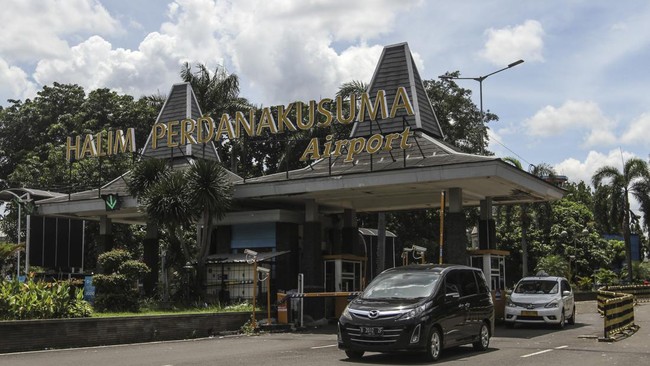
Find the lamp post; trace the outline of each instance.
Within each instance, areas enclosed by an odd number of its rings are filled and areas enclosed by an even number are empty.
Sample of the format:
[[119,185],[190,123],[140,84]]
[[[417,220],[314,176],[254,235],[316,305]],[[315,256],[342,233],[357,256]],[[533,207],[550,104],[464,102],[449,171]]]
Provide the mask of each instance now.
[[[474,80],[479,82],[480,111],[481,123],[484,124],[483,99],[483,91],[482,82],[490,76],[514,67],[524,62],[525,61],[521,59],[507,65],[507,66],[503,68],[482,76],[474,77],[456,77],[448,75],[440,75],[439,78],[446,80]],[[481,154],[484,154],[483,139],[482,134],[479,134],[480,138],[480,150]]]
[[252,326],[253,330],[257,329],[256,312],[255,310],[256,306],[256,294],[258,278],[258,252],[248,249],[244,250],[245,255],[245,259],[246,263],[253,265],[252,274],[253,285],[252,292]]
[[[573,243],[573,254],[569,256],[569,279],[571,282],[573,275],[572,266],[571,262],[577,259],[577,247],[576,243],[578,239],[583,238],[589,235],[588,229],[584,228],[582,231],[570,240],[569,241],[569,236],[568,231],[564,230],[560,233],[560,237],[568,243]],[[576,268],[577,270],[577,263]]]

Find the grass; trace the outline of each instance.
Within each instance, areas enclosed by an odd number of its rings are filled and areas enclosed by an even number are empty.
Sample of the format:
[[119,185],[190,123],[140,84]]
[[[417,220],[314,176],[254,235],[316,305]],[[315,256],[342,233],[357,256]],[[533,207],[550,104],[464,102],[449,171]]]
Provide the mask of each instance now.
[[[170,315],[180,315],[195,314],[216,313],[239,312],[252,312],[252,305],[245,303],[237,304],[225,306],[215,305],[204,307],[191,307],[181,306],[183,307],[173,306],[167,310],[156,306],[143,306],[139,312],[94,312],[92,317],[96,318],[119,317],[144,316],[151,315],[151,316]],[[261,311],[258,307],[255,311]]]

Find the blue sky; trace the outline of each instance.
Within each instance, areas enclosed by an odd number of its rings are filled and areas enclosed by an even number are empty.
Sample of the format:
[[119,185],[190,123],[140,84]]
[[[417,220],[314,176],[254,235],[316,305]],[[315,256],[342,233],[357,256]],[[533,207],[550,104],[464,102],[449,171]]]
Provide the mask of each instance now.
[[[7,105],[6,100],[31,98],[44,86],[55,82],[81,84],[87,91],[104,86],[136,96],[167,93],[173,83],[179,82],[180,66],[184,61],[205,63],[212,69],[219,64],[241,77],[241,95],[260,105],[272,105],[333,96],[341,83],[353,80],[369,81],[383,46],[408,41],[423,79],[432,79],[448,71],[459,70],[464,77],[483,76],[521,58],[526,62],[483,81],[484,108],[499,115],[500,121],[491,125],[491,149],[499,156],[517,156],[524,165],[548,163],[573,180],[589,180],[596,168],[605,165],[621,166],[621,160],[636,156],[647,160],[650,143],[650,71],[650,2],[642,0],[618,1],[493,1],[343,0],[249,0],[227,1],[199,0],[156,1],[96,0],[5,0],[0,17],[4,35],[0,39],[0,105]],[[473,91],[477,106],[479,101],[478,83],[469,79],[458,84]]]

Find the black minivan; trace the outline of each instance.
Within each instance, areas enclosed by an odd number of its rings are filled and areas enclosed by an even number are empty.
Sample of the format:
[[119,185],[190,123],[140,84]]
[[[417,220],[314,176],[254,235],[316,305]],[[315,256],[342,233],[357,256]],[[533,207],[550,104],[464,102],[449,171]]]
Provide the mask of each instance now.
[[339,319],[338,328],[338,346],[351,359],[361,358],[365,352],[395,352],[404,351],[425,352],[427,360],[434,361],[438,359],[442,350],[446,348],[470,343],[478,350],[487,350],[494,327],[494,304],[484,276],[480,269],[457,265],[423,265],[415,264],[386,270],[376,277],[368,286],[359,297],[350,302]]

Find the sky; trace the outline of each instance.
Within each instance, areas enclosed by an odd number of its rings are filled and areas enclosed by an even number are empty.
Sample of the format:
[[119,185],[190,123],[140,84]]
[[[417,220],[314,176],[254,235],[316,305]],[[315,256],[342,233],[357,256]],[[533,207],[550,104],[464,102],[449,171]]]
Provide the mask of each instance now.
[[[241,95],[257,105],[267,106],[332,97],[342,83],[354,80],[369,82],[383,47],[407,41],[423,79],[435,79],[446,72],[459,70],[462,77],[478,77],[494,72],[521,58],[526,62],[483,80],[483,108],[497,114],[501,120],[490,124],[490,150],[500,157],[516,157],[524,167],[546,163],[573,181],[589,182],[595,170],[607,164],[620,168],[623,161],[635,156],[647,161],[650,133],[650,2],[643,0],[612,1],[602,0],[550,0],[542,1],[490,0],[425,1],[421,0],[173,0],[1,0],[0,75],[0,106],[10,105],[7,100],[33,98],[42,87],[55,82],[80,84],[88,92],[97,88],[108,88],[137,97],[168,93],[172,85],[181,81],[179,74],[184,62],[207,64],[209,70],[221,66],[240,77]],[[474,102],[479,105],[479,83],[473,80],[458,80],[460,86],[472,90]]]

